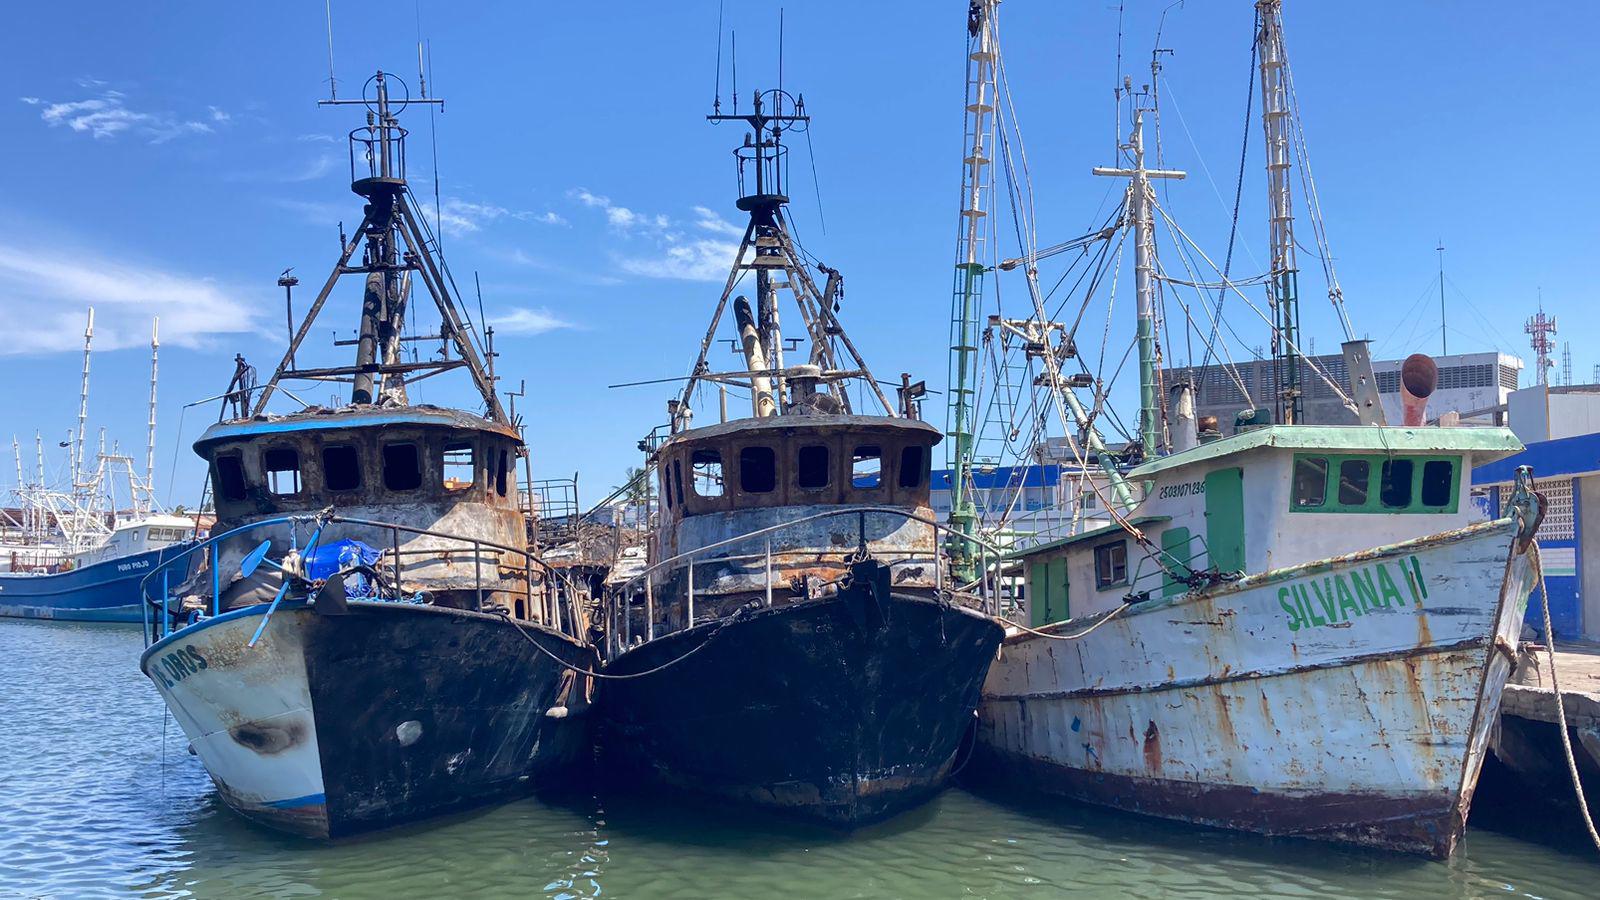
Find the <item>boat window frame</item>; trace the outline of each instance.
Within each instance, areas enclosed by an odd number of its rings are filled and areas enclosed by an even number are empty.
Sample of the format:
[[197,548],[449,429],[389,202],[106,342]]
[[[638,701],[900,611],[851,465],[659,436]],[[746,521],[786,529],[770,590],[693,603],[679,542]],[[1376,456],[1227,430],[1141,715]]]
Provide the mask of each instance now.
[[[833,472],[833,445],[823,441],[810,441],[796,445],[795,451],[795,474],[793,482],[796,490],[808,494],[816,494],[827,491],[834,483]],[[820,470],[823,479],[820,484],[808,484],[803,480],[806,473],[814,474],[817,466],[807,467],[802,458],[809,451],[820,451],[822,456]]]
[[[880,439],[870,443],[851,441],[852,450],[847,459],[849,473],[847,481],[848,488],[854,493],[866,495],[881,496],[888,483],[885,461],[885,442]],[[856,480],[856,464],[875,458],[879,464],[876,473],[876,483],[869,485],[857,485]],[[873,451],[872,455],[864,455],[862,451]]]
[[[710,501],[714,505],[723,501],[728,495],[728,473],[721,447],[690,447],[688,453],[691,472],[689,483],[691,491],[698,500]],[[716,466],[714,478],[718,484],[716,493],[702,492],[700,483],[702,479],[710,483],[714,477],[709,474],[703,475],[695,468],[701,465]],[[697,460],[702,454],[713,455],[715,460]]]
[[[439,464],[438,485],[440,490],[449,495],[461,494],[470,491],[477,486],[480,469],[480,454],[477,442],[469,438],[447,439],[438,445],[437,459]],[[464,467],[470,471],[470,479],[451,486],[448,480],[453,469],[459,469]],[[451,452],[459,452],[464,450],[467,454],[465,463],[450,458]]]
[[[1296,454],[1292,461],[1291,472],[1291,508],[1297,510],[1321,509],[1328,503],[1328,477],[1331,470],[1329,457],[1321,454]],[[1302,480],[1302,465],[1321,465],[1320,479],[1315,479],[1316,486],[1320,489],[1312,502],[1311,495],[1307,494],[1302,498],[1302,487],[1310,487],[1314,479]]]
[[[1096,589],[1102,591],[1129,584],[1127,544],[1126,539],[1119,539],[1098,543],[1093,548],[1093,564]],[[1121,577],[1116,576],[1117,562],[1113,559],[1114,551],[1120,551],[1121,561]],[[1110,559],[1110,572],[1102,572],[1102,558]]]
[[[1358,453],[1308,452],[1295,454],[1291,462],[1291,472],[1296,471],[1302,459],[1326,459],[1328,463],[1323,505],[1317,506],[1297,506],[1293,476],[1287,503],[1291,513],[1370,514],[1374,513],[1447,515],[1459,512],[1461,496],[1461,473],[1465,464],[1464,455],[1447,453]],[[1383,502],[1383,471],[1394,461],[1405,461],[1411,465],[1412,472],[1405,505],[1390,505]],[[1364,500],[1360,503],[1341,502],[1337,480],[1346,462],[1365,462],[1368,475]],[[1448,464],[1450,492],[1445,504],[1427,504],[1422,502],[1423,485],[1429,465]]]
[[[263,480],[263,486],[268,496],[281,499],[292,499],[300,496],[306,492],[306,475],[299,448],[291,444],[271,444],[260,449],[260,463]],[[277,453],[287,453],[293,456],[293,466],[286,468],[271,468],[270,458]],[[290,473],[293,489],[289,491],[277,490],[275,473]]]
[[[740,493],[759,497],[766,497],[778,493],[782,480],[778,462],[780,455],[777,449],[769,444],[762,443],[740,445],[737,456],[738,488]],[[749,477],[751,473],[761,474],[763,464],[768,477],[763,486],[752,487]],[[762,463],[752,460],[752,455],[766,455],[766,462]]]
[[[897,460],[895,483],[899,491],[913,493],[928,484],[931,464],[931,452],[928,446],[919,442],[909,442],[901,445]],[[913,466],[907,466],[907,455],[914,451],[917,455]],[[908,472],[912,476],[909,483],[907,479]]]
[[[425,482],[424,457],[418,440],[412,437],[391,441],[380,442],[380,462],[382,482],[384,490],[394,493],[410,493],[421,489]],[[396,487],[391,475],[391,467],[390,450],[408,446],[415,462],[415,483],[405,487]]]
[[[360,490],[365,482],[360,449],[352,443],[338,442],[321,445],[318,455],[322,470],[322,487],[330,493],[346,493]],[[335,487],[329,473],[336,468],[329,465],[329,452],[346,452],[352,456],[352,469],[355,475],[355,484],[343,487]]]
[[[237,449],[215,454],[212,459],[213,490],[221,502],[241,502],[247,500],[249,495],[249,481],[243,462],[243,453]],[[221,466],[225,461],[237,475],[237,493],[225,489],[232,483],[224,474]]]

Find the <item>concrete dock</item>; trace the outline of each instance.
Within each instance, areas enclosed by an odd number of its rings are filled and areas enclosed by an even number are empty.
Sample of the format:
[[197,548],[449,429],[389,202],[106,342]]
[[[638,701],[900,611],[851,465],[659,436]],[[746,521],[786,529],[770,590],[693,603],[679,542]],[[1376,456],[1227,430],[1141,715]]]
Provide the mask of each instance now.
[[[1494,735],[1492,749],[1498,761],[1517,778],[1542,796],[1563,805],[1576,803],[1557,727],[1558,718],[1551,686],[1549,650],[1524,648],[1502,698],[1500,727]],[[1560,644],[1554,656],[1572,750],[1591,810],[1600,811],[1600,645]]]

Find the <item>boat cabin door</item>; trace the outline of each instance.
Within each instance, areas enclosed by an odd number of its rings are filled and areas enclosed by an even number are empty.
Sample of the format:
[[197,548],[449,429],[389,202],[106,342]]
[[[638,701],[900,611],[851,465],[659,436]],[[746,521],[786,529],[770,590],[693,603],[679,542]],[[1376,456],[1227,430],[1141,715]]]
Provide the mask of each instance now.
[[1209,472],[1205,478],[1205,501],[1206,541],[1211,567],[1220,572],[1243,572],[1245,568],[1245,548],[1244,507],[1242,469],[1237,466]]

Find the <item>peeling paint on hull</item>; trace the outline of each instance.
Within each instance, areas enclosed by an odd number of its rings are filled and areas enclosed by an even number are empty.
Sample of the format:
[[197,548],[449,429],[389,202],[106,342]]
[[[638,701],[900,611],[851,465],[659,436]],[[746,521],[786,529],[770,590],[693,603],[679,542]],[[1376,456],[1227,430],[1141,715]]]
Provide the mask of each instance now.
[[[1122,810],[1271,835],[1295,835],[1446,857],[1461,833],[1509,667],[1509,656],[1495,646],[1514,645],[1532,580],[1526,555],[1508,553],[1514,528],[1502,521],[1255,576],[1191,596],[1140,603],[1081,639],[1060,642],[1022,633],[1008,639],[985,685],[975,766],[982,775]],[[1331,595],[1377,567],[1388,567],[1401,601],[1330,615],[1318,604],[1319,624],[1301,624],[1295,586],[1317,581]],[[1051,629],[1075,634],[1087,623],[1067,622]]]
[[618,675],[640,672],[668,663],[716,634],[709,645],[670,668],[638,679],[603,683],[600,705],[605,714],[604,754],[619,772],[666,786],[848,828],[887,818],[919,802],[943,786],[972,725],[979,689],[1003,632],[994,621],[973,611],[894,593],[884,625],[864,625],[843,599],[802,601],[759,611],[718,632],[714,623],[655,640],[617,657],[605,671]]
[[[351,602],[349,615],[324,616],[303,605],[280,606],[254,649],[246,645],[261,620],[262,606],[242,609],[180,631],[147,650],[140,667],[155,684],[230,808],[266,826],[314,837],[335,838],[397,825],[563,783],[582,772],[589,744],[585,686],[496,616],[410,604]],[[586,669],[598,664],[592,649],[524,622],[527,632],[550,652]],[[553,705],[566,705],[573,714],[559,720],[543,715]]]

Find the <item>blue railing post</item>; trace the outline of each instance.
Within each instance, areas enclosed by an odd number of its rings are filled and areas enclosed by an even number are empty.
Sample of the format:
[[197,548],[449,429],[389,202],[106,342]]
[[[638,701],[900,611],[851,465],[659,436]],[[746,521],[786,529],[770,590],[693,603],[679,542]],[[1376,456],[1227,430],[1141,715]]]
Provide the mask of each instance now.
[[213,616],[220,615],[220,593],[221,587],[220,564],[220,540],[214,538],[211,547],[212,592],[213,596]]
[[165,632],[170,631],[169,596],[168,581],[168,570],[163,570],[162,575],[162,616],[161,627],[165,638]]

